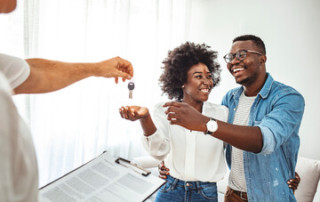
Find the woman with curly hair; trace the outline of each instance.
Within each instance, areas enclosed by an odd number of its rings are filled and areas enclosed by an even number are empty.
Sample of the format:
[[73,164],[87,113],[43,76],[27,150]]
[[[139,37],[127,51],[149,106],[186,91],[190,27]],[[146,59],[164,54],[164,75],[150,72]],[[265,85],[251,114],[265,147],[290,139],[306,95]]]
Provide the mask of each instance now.
[[[217,189],[216,182],[222,179],[226,171],[226,167],[224,161],[223,146],[223,142],[217,139],[197,131],[191,131],[183,127],[176,125],[171,125],[167,118],[166,110],[163,106],[164,103],[160,103],[155,106],[153,116],[150,115],[149,111],[146,107],[136,106],[126,106],[119,109],[121,117],[125,119],[134,121],[139,119],[144,132],[143,144],[146,150],[155,158],[160,160],[164,160],[165,164],[170,170],[170,175],[168,175],[166,184],[161,187],[157,194],[156,201],[217,201]],[[164,67],[164,71],[160,78],[161,89],[169,98],[187,103],[205,115],[226,122],[228,114],[228,110],[226,107],[207,102],[210,93],[213,87],[219,83],[220,79],[220,65],[215,61],[217,57],[217,52],[209,49],[210,47],[204,44],[196,44],[187,42],[169,52],[168,57],[163,61]]]

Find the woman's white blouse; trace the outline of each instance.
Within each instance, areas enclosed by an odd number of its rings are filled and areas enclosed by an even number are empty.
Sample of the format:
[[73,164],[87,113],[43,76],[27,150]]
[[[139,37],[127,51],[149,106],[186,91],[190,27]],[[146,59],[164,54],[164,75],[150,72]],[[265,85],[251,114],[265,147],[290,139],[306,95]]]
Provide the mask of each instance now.
[[[165,113],[166,109],[161,106],[165,103],[160,103],[155,106],[153,116],[153,120],[157,128],[156,132],[148,137],[143,136],[143,145],[150,155],[157,159],[165,161],[165,165],[170,169],[170,175],[181,180],[188,181],[216,182],[222,179],[225,174],[226,170],[223,147],[223,141],[198,131],[191,131],[180,126],[170,124]],[[221,121],[227,122],[228,114],[228,108],[223,106],[207,102],[205,102],[203,106],[203,114]]]

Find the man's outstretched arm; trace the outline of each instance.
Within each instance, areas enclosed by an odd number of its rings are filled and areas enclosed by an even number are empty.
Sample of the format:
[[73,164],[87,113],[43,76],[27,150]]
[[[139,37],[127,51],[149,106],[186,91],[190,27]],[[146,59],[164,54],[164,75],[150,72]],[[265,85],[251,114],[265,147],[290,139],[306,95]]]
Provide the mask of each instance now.
[[27,59],[26,60],[30,67],[30,74],[28,78],[20,85],[14,89],[16,94],[29,93],[45,93],[55,91],[61,89],[85,78],[92,76],[96,76],[109,78],[114,77],[117,84],[119,76],[124,82],[126,79],[130,79],[133,75],[133,68],[130,62],[119,57],[115,57],[101,62],[93,63],[70,63],[58,61],[37,58]]
[[[211,134],[211,135],[232,145],[240,149],[248,151],[257,153],[261,151],[263,146],[263,138],[259,127],[255,127],[234,125],[219,121],[217,121],[218,125],[218,130]],[[193,130],[205,132],[207,131],[206,123],[211,119],[208,117],[203,115],[191,106],[185,103],[179,102],[169,102],[164,105],[164,107],[168,107],[167,112],[166,110],[168,120],[173,124],[176,124],[184,127],[190,130]]]

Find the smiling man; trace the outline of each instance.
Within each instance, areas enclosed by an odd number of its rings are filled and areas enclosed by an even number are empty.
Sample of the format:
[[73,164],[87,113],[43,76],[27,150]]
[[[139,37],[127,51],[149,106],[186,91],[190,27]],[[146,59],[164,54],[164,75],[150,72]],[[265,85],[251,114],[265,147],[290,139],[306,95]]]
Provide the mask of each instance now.
[[164,105],[169,107],[166,112],[168,120],[173,124],[181,125],[191,130],[202,131],[227,143],[227,161],[231,170],[227,192],[225,196],[225,201],[254,201],[258,202],[283,201],[296,201],[292,191],[287,184],[287,180],[294,177],[300,140],[298,134],[305,106],[304,99],[301,94],[291,87],[276,81],[272,77],[266,70],[266,51],[264,43],[259,37],[252,35],[243,35],[234,39],[230,53],[224,56],[228,69],[240,87],[230,90],[224,97],[222,104],[229,108],[228,123],[214,120],[201,114],[185,103],[171,102]]

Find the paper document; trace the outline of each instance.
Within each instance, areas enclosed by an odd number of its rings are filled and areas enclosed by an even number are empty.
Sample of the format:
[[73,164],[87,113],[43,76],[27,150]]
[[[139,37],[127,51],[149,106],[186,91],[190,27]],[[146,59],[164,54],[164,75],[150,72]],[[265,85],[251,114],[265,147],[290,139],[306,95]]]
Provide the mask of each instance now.
[[135,202],[144,201],[154,193],[165,181],[159,177],[149,174],[149,172],[139,168],[122,158],[116,159],[106,152],[82,166],[72,171],[64,176],[45,186],[40,189],[39,201],[42,202],[105,202],[109,201],[112,202]]

